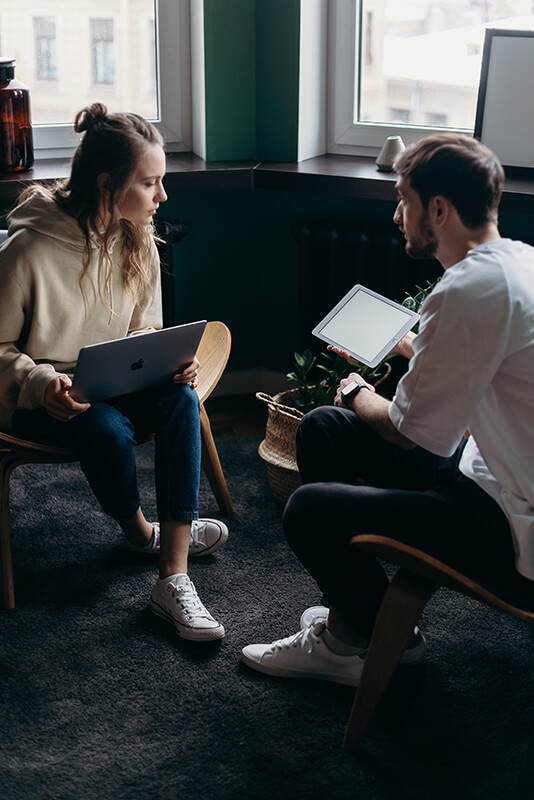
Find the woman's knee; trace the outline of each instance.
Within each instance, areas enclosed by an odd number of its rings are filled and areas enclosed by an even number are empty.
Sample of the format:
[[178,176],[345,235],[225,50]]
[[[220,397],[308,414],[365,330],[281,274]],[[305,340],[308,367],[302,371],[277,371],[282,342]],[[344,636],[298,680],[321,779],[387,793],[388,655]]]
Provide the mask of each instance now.
[[112,406],[106,403],[95,403],[77,419],[77,431],[80,449],[87,451],[104,450],[108,452],[126,447],[133,447],[135,443],[135,429],[133,423],[125,416]]
[[196,422],[199,417],[199,413],[200,405],[197,393],[189,384],[185,385],[175,385],[158,399],[158,406],[166,411],[164,415],[168,420],[178,416],[182,421],[188,419]]

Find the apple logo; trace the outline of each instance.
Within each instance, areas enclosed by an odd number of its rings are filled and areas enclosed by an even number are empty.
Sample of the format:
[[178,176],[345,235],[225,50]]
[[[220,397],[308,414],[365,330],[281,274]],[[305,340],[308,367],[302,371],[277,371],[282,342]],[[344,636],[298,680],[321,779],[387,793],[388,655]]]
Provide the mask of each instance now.
[[141,369],[143,366],[144,362],[143,358],[140,358],[139,360],[132,363],[130,367],[131,370],[133,371]]

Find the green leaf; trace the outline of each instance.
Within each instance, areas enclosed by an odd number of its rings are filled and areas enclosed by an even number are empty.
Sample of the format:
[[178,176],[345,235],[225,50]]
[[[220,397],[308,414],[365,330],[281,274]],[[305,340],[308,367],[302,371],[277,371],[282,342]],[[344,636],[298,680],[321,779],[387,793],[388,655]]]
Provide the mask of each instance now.
[[294,359],[296,363],[299,367],[304,368],[305,364],[305,360],[303,356],[295,351],[294,355]]

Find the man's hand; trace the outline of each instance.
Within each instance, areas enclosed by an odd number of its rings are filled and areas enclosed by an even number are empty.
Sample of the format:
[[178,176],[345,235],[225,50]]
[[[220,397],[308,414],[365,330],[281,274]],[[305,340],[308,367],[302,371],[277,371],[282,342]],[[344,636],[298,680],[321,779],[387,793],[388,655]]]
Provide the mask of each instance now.
[[200,365],[196,355],[192,362],[180,372],[175,374],[173,379],[175,384],[183,384],[190,383],[193,389],[198,385],[198,372]]
[[416,337],[416,335],[413,331],[409,331],[395,346],[391,352],[398,354],[408,359],[408,360],[412,358],[414,354],[413,347],[413,342]]
[[355,381],[359,383],[364,384],[374,393],[376,391],[374,386],[366,381],[359,373],[353,372],[346,377],[341,379],[336,395],[334,399],[334,405],[340,407],[345,407],[343,402],[341,398],[341,390],[351,382]]
[[336,346],[332,345],[327,345],[327,350],[332,352],[339,356],[340,356],[350,361],[355,361],[354,357],[353,357],[346,351],[341,349]]
[[61,375],[51,381],[48,386],[45,395],[45,408],[48,414],[53,418],[62,422],[66,422],[84,412],[90,407],[90,403],[79,403],[69,396],[69,390],[72,386],[72,382],[68,376]]

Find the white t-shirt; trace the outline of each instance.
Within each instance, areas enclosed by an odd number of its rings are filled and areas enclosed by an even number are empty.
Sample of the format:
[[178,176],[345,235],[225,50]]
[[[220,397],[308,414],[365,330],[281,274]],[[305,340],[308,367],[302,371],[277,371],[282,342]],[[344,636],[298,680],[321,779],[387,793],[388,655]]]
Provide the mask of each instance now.
[[460,463],[460,470],[495,498],[507,515],[513,532],[517,569],[526,577],[534,580],[534,248],[523,243],[502,239],[475,248],[459,263],[448,269],[423,306],[418,337],[414,341],[414,356],[389,408],[390,419],[400,432],[415,443],[439,455],[447,456],[453,453],[467,428],[471,434]]

